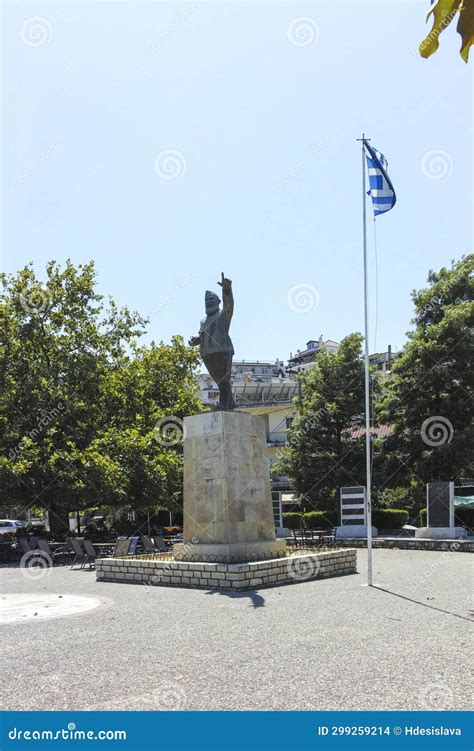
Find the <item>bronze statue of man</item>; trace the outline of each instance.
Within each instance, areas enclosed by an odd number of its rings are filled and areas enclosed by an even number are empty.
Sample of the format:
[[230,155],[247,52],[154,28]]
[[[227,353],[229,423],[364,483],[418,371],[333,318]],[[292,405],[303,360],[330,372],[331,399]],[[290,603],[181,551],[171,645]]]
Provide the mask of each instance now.
[[189,338],[189,347],[200,346],[200,355],[210,375],[218,386],[220,399],[216,408],[223,410],[232,410],[235,406],[232,394],[231,383],[231,373],[232,359],[234,352],[232,341],[228,333],[233,313],[234,304],[231,280],[224,277],[222,272],[220,285],[223,292],[223,308],[220,312],[220,299],[216,294],[208,290],[205,294],[205,304],[206,318],[201,321],[199,335]]

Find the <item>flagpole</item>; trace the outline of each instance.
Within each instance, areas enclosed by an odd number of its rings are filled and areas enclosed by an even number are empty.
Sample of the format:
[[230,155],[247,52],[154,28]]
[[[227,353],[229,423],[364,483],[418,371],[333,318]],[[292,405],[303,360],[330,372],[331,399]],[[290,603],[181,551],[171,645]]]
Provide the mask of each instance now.
[[362,191],[363,213],[363,248],[364,270],[364,311],[365,333],[365,431],[366,457],[366,512],[367,534],[367,552],[368,556],[367,573],[367,585],[372,587],[373,583],[372,548],[372,520],[371,497],[371,446],[370,423],[370,393],[369,370],[369,336],[368,313],[368,274],[367,251],[367,232],[366,209],[366,171],[364,146],[365,136],[363,132],[362,137]]

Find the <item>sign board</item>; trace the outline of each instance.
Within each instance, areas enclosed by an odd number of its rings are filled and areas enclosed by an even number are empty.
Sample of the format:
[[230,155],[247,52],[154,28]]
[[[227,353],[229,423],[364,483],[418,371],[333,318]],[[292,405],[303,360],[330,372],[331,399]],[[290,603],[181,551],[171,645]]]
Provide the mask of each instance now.
[[340,512],[341,526],[358,525],[367,525],[366,504],[366,492],[364,486],[349,486],[340,488]]

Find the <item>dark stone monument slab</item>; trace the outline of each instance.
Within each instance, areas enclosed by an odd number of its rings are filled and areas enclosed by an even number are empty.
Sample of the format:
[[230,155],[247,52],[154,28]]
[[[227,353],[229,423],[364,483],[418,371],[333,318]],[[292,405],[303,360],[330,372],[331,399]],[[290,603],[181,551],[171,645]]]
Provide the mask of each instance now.
[[432,482],[427,484],[427,526],[419,528],[415,530],[415,537],[427,539],[440,540],[458,539],[466,536],[466,529],[463,527],[455,527],[454,498],[454,482],[450,481],[446,482]]
[[454,527],[454,482],[432,482],[427,484],[427,527]]

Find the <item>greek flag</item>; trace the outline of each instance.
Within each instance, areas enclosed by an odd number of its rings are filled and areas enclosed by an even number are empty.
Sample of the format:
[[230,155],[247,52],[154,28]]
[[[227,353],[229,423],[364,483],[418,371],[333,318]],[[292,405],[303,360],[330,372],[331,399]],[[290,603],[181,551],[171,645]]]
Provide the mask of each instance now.
[[375,149],[365,140],[363,140],[365,151],[368,169],[370,189],[367,193],[372,197],[373,208],[375,216],[386,212],[393,208],[396,202],[396,195],[392,184],[388,176],[387,171],[388,164],[383,154]]

